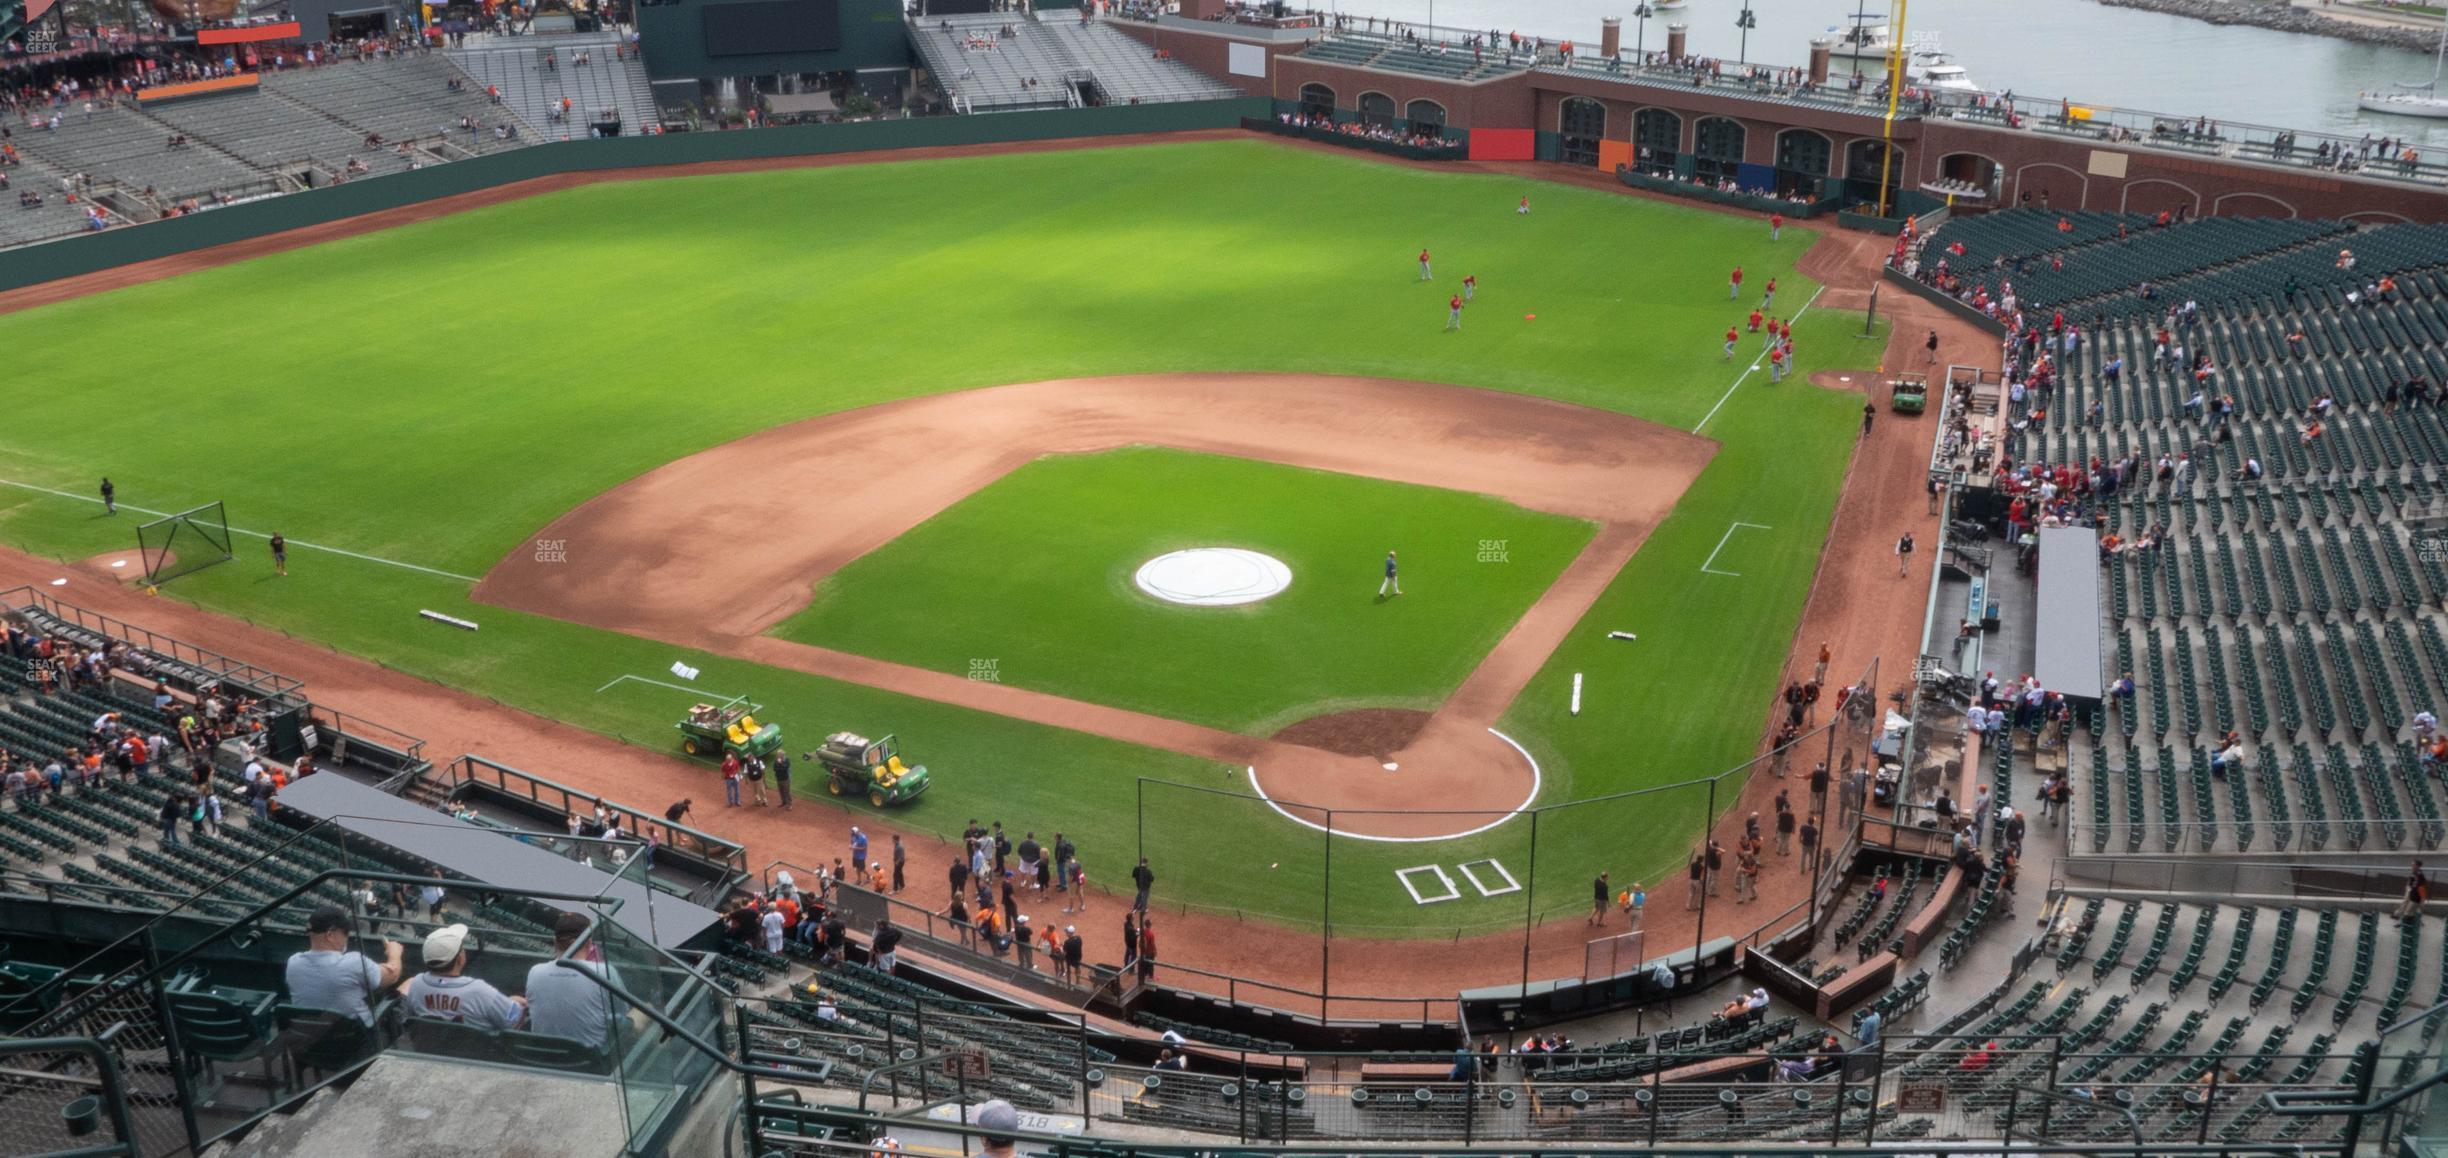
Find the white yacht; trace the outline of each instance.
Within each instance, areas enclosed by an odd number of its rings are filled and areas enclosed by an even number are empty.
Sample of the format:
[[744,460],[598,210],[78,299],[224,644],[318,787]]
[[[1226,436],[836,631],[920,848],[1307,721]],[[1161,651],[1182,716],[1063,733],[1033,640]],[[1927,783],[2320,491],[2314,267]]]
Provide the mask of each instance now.
[[1831,26],[1827,32],[1833,41],[1831,57],[1861,60],[1885,60],[1894,45],[1892,29],[1881,16],[1858,14],[1851,18],[1851,24],[1845,27]]
[[1950,62],[1941,53],[1928,56],[1916,55],[1906,69],[1908,77],[1917,86],[1943,95],[1980,93],[1983,89],[1970,78],[1966,69]]

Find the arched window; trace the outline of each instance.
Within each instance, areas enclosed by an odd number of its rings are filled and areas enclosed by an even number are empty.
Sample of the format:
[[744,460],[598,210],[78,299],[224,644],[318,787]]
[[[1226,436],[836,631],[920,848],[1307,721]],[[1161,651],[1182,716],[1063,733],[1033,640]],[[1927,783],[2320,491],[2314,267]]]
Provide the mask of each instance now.
[[1832,145],[1826,136],[1810,129],[1792,128],[1779,132],[1776,138],[1775,176],[1777,196],[1803,195],[1815,199],[1821,195],[1825,178],[1830,175]]
[[1561,137],[1561,159],[1568,164],[1594,165],[1598,162],[1599,142],[1604,136],[1607,110],[1599,100],[1575,96],[1562,101],[1559,113],[1559,133]]
[[1885,142],[1873,137],[1851,141],[1846,150],[1846,179],[1861,186],[1856,192],[1864,199],[1875,199],[1881,176],[1881,162],[1884,157],[1890,201],[1903,182],[1905,151],[1900,149],[1890,150]]
[[1420,99],[1409,102],[1405,107],[1406,132],[1418,136],[1443,137],[1446,120],[1446,112],[1443,106],[1432,100]]
[[1634,118],[1635,168],[1641,171],[1661,175],[1672,175],[1676,173],[1681,147],[1682,121],[1679,115],[1670,111],[1652,108],[1640,110]]
[[1711,181],[1736,178],[1747,142],[1747,130],[1741,122],[1726,117],[1708,117],[1696,122],[1694,128],[1694,176],[1702,180]]
[[1358,110],[1362,121],[1370,128],[1393,128],[1396,116],[1396,106],[1393,98],[1381,92],[1371,92],[1361,93],[1358,103]]
[[1974,153],[1945,154],[1937,161],[1939,186],[1934,191],[1961,198],[1984,200],[1996,198],[2001,193],[2003,170],[1997,162],[1983,155]]
[[1303,84],[1299,92],[1300,114],[1304,120],[1330,119],[1336,102],[1336,91],[1329,86],[1318,83]]

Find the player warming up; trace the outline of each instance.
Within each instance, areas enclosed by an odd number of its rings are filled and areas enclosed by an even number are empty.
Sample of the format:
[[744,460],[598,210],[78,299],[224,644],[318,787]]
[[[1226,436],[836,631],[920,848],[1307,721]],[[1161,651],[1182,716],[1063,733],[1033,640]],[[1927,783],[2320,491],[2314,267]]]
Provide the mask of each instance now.
[[1730,360],[1734,353],[1740,336],[1737,327],[1729,326],[1724,339],[1724,360]]
[[1449,301],[1449,315],[1446,332],[1459,331],[1464,302],[1463,296],[1455,295]]
[[1729,278],[1729,301],[1738,298],[1743,278],[1743,270],[1738,266],[1731,271]]
[[1429,249],[1423,248],[1418,256],[1419,276],[1420,281],[1432,280],[1431,255]]

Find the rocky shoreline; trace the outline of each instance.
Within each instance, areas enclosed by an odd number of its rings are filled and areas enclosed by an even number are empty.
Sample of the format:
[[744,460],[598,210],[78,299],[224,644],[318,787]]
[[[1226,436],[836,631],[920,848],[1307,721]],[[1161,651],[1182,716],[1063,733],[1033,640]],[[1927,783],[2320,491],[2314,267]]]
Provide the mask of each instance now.
[[2243,25],[2378,44],[2428,54],[2436,49],[2438,33],[2416,28],[2386,26],[2329,18],[2311,9],[2295,7],[2285,2],[2269,3],[2262,0],[2098,0],[2104,5],[2168,13],[2223,25]]

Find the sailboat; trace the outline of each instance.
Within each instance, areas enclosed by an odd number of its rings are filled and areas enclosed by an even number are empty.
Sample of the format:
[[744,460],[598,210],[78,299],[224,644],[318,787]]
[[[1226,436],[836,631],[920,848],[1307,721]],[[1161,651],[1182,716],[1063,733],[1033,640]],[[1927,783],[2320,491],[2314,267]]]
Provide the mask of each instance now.
[[2443,64],[2448,62],[2448,22],[2443,22],[2441,41],[2435,57],[2434,75],[2429,82],[2413,85],[2400,85],[2388,91],[2365,91],[2358,94],[2358,104],[2362,110],[2405,116],[2432,118],[2448,118],[2448,97],[2443,97],[2438,90]]

